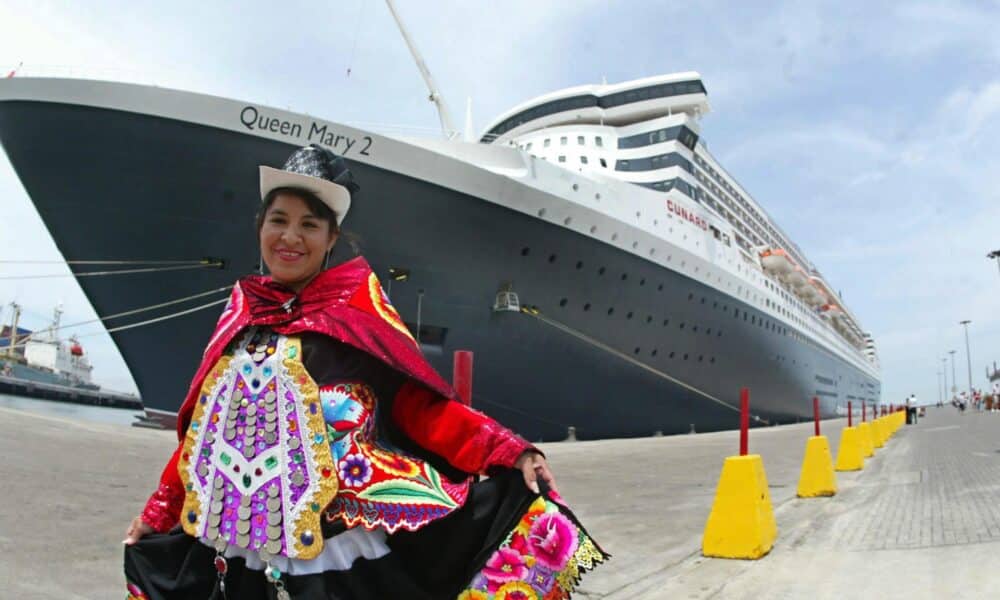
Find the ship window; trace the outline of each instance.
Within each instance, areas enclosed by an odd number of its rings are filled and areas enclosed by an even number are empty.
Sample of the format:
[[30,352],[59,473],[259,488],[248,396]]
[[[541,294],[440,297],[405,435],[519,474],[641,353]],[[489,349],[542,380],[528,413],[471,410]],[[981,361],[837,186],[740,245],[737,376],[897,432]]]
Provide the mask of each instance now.
[[612,307],[608,309],[607,313],[610,317],[614,312],[614,308]]
[[633,312],[629,311],[626,316],[628,320],[632,319],[633,315]]
[[559,303],[560,307],[565,307],[568,301],[566,298],[562,298]]
[[584,145],[585,143],[585,137],[583,136],[578,136],[577,139],[578,145]]
[[669,353],[669,358],[671,358],[671,359],[675,357],[675,351],[674,353],[673,351]]
[[526,146],[525,149],[529,151],[532,149],[532,143],[529,142]]
[[528,256],[528,255],[530,252],[530,248],[526,247],[524,247],[523,249],[522,247],[521,254],[523,256]]
[[580,270],[583,266],[583,262],[582,261],[578,261],[576,264],[576,269]]
[[568,141],[568,140],[567,136],[561,136],[560,139],[560,145],[564,145],[563,146],[567,145]]
[[679,329],[684,329],[685,327],[685,323],[683,322],[682,321],[679,325]]
[[549,264],[550,263],[554,263],[557,257],[555,254],[551,254],[548,259]]
[[605,168],[607,168],[607,163],[605,159],[604,158],[600,158],[599,161],[601,166]]
[[584,312],[585,311],[589,311],[591,306],[591,304],[590,303],[586,303],[583,307]]
[[659,350],[655,349],[651,351],[651,356],[657,356],[658,351]]
[[665,327],[669,325],[669,319],[664,319],[662,325]]
[[558,160],[559,163],[565,163],[566,161],[566,156],[564,155],[560,155],[557,160]]
[[595,139],[595,145],[598,147],[603,147],[603,141],[601,136],[596,136]]
[[551,143],[551,139],[550,138],[546,138],[543,143],[543,147],[547,148],[550,147]]
[[603,275],[605,273],[606,269],[606,268],[602,266],[602,267],[599,268],[598,273],[599,275]]
[[582,164],[588,164],[588,157],[586,156],[581,155],[580,158],[581,165]]
[[634,350],[634,354],[639,354],[640,352],[640,348],[638,347],[637,346]]
[[650,314],[648,317],[647,315],[647,321],[646,319],[647,324],[652,322],[653,318]]

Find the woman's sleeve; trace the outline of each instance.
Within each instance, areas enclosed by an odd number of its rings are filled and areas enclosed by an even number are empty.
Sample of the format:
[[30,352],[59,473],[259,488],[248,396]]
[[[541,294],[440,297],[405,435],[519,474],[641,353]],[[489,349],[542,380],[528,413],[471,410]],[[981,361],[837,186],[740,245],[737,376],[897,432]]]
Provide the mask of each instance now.
[[184,488],[178,470],[178,462],[181,451],[182,444],[178,444],[177,448],[167,463],[161,475],[159,485],[148,500],[141,514],[141,519],[156,531],[162,533],[166,532],[178,524],[185,497]]
[[453,466],[467,473],[484,473],[492,467],[514,467],[517,460],[525,451],[540,452],[528,442],[486,415],[458,402],[447,399],[412,381],[408,381],[398,391],[393,401],[392,418],[397,427],[419,446],[445,459]]

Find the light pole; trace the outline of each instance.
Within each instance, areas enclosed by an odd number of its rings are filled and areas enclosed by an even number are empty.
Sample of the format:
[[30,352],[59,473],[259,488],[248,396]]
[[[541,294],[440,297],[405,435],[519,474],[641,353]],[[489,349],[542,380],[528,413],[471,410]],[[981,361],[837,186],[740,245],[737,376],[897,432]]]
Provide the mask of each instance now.
[[943,387],[944,396],[946,400],[949,400],[948,396],[947,385],[947,357],[941,358],[942,362]]
[[943,403],[943,397],[941,391],[941,381],[942,371],[936,371],[937,381],[936,379],[937,387],[937,392],[939,396],[939,403]]
[[968,380],[968,387],[970,398],[973,392],[971,369],[971,360],[969,348],[968,325],[972,321],[968,320],[962,320],[959,324],[963,325],[965,330],[965,338],[967,354]]
[[955,373],[955,360],[954,356],[956,352],[954,349],[948,352],[951,356],[952,371],[953,373],[952,382],[952,386],[951,391],[954,396],[957,392],[957,381]]

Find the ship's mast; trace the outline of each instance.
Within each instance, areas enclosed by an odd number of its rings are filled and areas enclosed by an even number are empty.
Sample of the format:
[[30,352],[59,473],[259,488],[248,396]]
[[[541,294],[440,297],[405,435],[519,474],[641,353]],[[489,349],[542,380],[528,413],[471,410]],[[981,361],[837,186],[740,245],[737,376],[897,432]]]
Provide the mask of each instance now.
[[402,22],[392,0],[386,0],[387,5],[400,30],[403,37],[430,92],[428,99],[436,106],[443,132],[446,138],[451,139],[456,135],[457,131],[446,104],[437,87],[427,66]]

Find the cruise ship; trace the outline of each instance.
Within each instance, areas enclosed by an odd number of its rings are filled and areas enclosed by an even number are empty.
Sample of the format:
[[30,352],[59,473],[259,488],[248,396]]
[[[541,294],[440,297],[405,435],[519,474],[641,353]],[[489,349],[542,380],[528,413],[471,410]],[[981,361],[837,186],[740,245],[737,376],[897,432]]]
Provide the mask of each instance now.
[[[750,388],[752,420],[759,425],[810,419],[815,396],[825,417],[843,413],[848,402],[880,402],[880,371],[874,340],[805,253],[709,152],[702,136],[702,119],[710,110],[706,88],[698,72],[683,72],[624,82],[568,88],[530,100],[497,117],[480,137],[415,139],[390,135],[258,104],[151,86],[89,80],[17,77],[0,81],[0,143],[66,260],[122,261],[121,274],[79,277],[94,267],[70,264],[98,315],[126,315],[105,322],[140,390],[147,414],[168,420],[178,408],[232,282],[259,266],[253,222],[259,201],[257,165],[279,166],[295,147],[318,142],[346,158],[361,187],[344,226],[360,238],[360,247],[433,366],[449,378],[454,350],[474,351],[473,405],[534,440],[585,439],[709,431],[737,427],[740,387]],[[337,261],[354,255],[348,244],[338,244]]]

